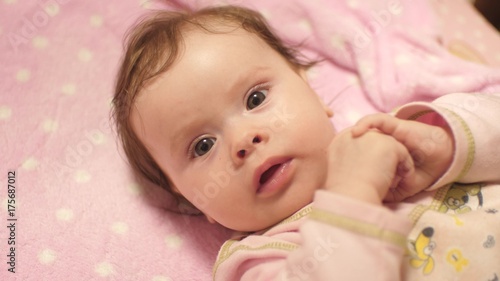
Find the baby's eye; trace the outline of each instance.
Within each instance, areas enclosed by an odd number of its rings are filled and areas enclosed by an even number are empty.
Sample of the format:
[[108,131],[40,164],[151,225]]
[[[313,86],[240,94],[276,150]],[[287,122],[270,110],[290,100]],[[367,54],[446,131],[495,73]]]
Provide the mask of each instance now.
[[258,91],[253,91],[249,96],[247,100],[247,109],[250,110],[254,109],[255,108],[261,104],[265,99],[267,95],[267,90],[256,90]]
[[203,138],[196,143],[193,150],[194,157],[198,157],[203,155],[210,151],[210,150],[213,146],[215,143],[215,138]]

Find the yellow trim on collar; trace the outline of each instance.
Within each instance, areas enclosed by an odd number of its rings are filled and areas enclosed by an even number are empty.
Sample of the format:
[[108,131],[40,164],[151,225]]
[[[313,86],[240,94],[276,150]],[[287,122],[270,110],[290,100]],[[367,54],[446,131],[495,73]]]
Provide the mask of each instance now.
[[246,245],[239,245],[232,249],[229,248],[238,240],[229,240],[224,243],[221,249],[221,253],[219,255],[213,269],[213,278],[215,281],[215,276],[220,265],[227,260],[230,256],[239,251],[257,251],[261,250],[274,249],[286,251],[290,252],[298,248],[298,245],[292,243],[280,242],[276,242],[266,243],[262,245],[254,247]]
[[[231,249],[234,243],[241,241],[236,239],[232,239],[225,242],[222,246],[213,269],[213,277],[215,280],[215,275],[220,265],[236,252],[244,250],[247,251],[251,251],[271,249],[275,249],[287,251],[292,251],[296,249],[298,245],[292,243],[280,242],[273,242],[254,247],[245,245],[239,245]],[[261,232],[265,233],[268,230],[280,225],[293,222],[298,220],[308,215],[312,210],[312,205],[308,205],[301,209],[289,217]]]
[[322,210],[318,209],[314,209],[309,216],[309,218],[317,221],[337,227],[356,233],[378,239],[387,242],[394,244],[405,249],[407,240],[405,236],[396,232],[391,231],[380,228],[372,224],[357,220],[342,216]]

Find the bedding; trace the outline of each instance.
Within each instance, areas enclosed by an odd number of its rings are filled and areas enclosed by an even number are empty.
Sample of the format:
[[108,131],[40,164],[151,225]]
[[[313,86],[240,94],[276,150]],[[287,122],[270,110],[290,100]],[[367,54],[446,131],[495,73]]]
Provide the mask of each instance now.
[[[167,4],[133,0],[112,1],[52,0],[5,0],[0,3],[0,82],[0,113],[1,185],[0,280],[210,280],[212,267],[219,247],[232,232],[206,222],[203,217],[181,215],[169,210],[176,207],[165,192],[134,177],[125,160],[109,117],[114,79],[122,52],[122,38],[128,27],[141,15],[151,9],[166,8]],[[450,91],[492,92],[497,90],[500,83],[500,36],[466,1],[448,0],[410,1],[328,1],[324,0],[308,1],[218,1],[188,0],[176,3],[195,7],[223,3],[246,5],[261,11],[280,35],[295,44],[302,43],[305,55],[324,59],[307,73],[318,94],[336,111],[332,122],[339,128],[347,127],[367,113],[389,111],[401,103],[417,99],[430,99]],[[363,26],[371,26],[380,32],[367,33]],[[359,33],[349,33],[347,27],[357,26]],[[418,56],[423,54],[427,60],[419,62]],[[400,56],[395,55],[388,50],[400,51]]]

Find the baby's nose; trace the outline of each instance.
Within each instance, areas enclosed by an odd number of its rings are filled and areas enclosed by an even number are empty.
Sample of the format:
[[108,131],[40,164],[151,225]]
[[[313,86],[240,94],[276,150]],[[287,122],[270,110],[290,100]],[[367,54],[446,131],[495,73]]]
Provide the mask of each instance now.
[[[240,158],[245,158],[247,156],[247,152],[250,151],[249,148],[237,150],[237,157]],[[261,142],[262,141],[262,137],[258,135],[257,135],[253,137],[251,144],[252,146]]]

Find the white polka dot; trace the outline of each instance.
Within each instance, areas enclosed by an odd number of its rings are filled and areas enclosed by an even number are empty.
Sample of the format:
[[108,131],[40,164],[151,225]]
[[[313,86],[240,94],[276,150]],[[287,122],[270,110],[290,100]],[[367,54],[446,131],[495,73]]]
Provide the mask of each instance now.
[[242,5],[245,3],[243,2],[248,0],[219,0],[218,1],[218,3],[214,4],[218,6],[233,5]]
[[78,52],[78,56],[79,60],[83,62],[87,62],[91,60],[92,58],[92,53],[87,49],[83,48]]
[[168,277],[164,276],[154,276],[152,280],[153,281],[172,281],[172,279]]
[[42,126],[43,130],[47,133],[54,132],[57,130],[58,126],[58,122],[54,120],[50,119],[45,119],[42,124]]
[[113,103],[113,97],[109,97],[106,102],[106,103],[109,107],[113,107],[114,106]]
[[370,63],[366,62],[361,62],[359,66],[360,73],[364,76],[370,76],[372,75],[374,71],[373,67]]
[[464,78],[460,76],[454,76],[456,77],[451,77],[450,79],[451,83],[457,84],[461,84],[465,82]]
[[431,63],[435,64],[439,62],[439,58],[436,56],[432,55],[428,55],[427,57],[426,55],[427,60]]
[[480,43],[479,43],[475,45],[478,51],[483,52],[487,49],[486,48],[484,44]]
[[92,130],[85,132],[85,134],[86,138],[92,142],[92,144],[96,145],[100,145],[106,142],[106,136],[99,130]]
[[168,247],[173,248],[178,248],[180,247],[182,243],[182,239],[179,236],[175,235],[168,235],[165,239],[165,241]]
[[0,120],[5,120],[10,118],[12,113],[12,111],[10,107],[3,105],[1,106],[0,107]]
[[21,69],[16,73],[16,77],[17,81],[22,82],[26,82],[30,79],[31,73],[29,70],[25,69]]
[[64,84],[61,89],[62,93],[66,95],[70,95],[70,96],[75,94],[76,90],[76,88],[75,84],[69,83],[68,84]]
[[34,157],[30,157],[23,162],[22,167],[24,169],[30,171],[36,169],[39,165],[39,163]]
[[306,19],[302,19],[298,21],[298,24],[299,28],[308,33],[310,33],[312,29],[311,23]]
[[70,221],[72,220],[74,216],[74,212],[70,209],[65,208],[61,208],[56,211],[56,216],[59,221]]
[[137,195],[142,193],[143,191],[143,190],[142,186],[137,183],[133,182],[135,183],[132,183],[128,184],[127,188],[132,194]]
[[349,7],[353,8],[357,8],[359,6],[359,2],[356,0],[348,0],[347,3]]
[[108,262],[104,262],[97,264],[94,269],[97,274],[102,277],[106,277],[111,275],[115,273],[113,265]]
[[449,10],[447,6],[442,5],[440,8],[441,13],[444,15],[448,14],[449,12]]
[[396,6],[395,9],[393,9],[389,10],[392,15],[397,16],[401,15],[404,10],[402,6],[403,5],[398,6],[400,7]]
[[312,68],[309,68],[306,72],[307,77],[309,81],[311,81],[317,78],[319,74],[319,70],[315,67],[310,67]]
[[41,264],[47,265],[52,264],[55,260],[57,256],[56,252],[50,249],[45,249],[38,253],[38,259]]
[[494,58],[495,58],[495,60],[500,62],[500,54],[496,54]]
[[106,134],[100,131],[97,131],[92,133],[92,138],[91,140],[93,144],[97,145],[101,145],[105,143],[106,143],[107,137],[106,139]]
[[474,33],[475,36],[479,38],[483,37],[483,35],[482,31],[478,30],[475,30]]
[[40,36],[36,36],[32,41],[33,46],[37,49],[43,49],[47,47],[48,45],[48,39],[46,37]]
[[335,49],[339,50],[343,50],[345,47],[345,42],[342,36],[338,35],[335,35],[331,37],[330,42],[331,46]]
[[116,222],[112,224],[111,229],[114,233],[122,235],[126,233],[127,233],[129,228],[127,224],[123,222]]
[[92,15],[90,18],[90,25],[93,27],[101,27],[103,22],[102,16],[98,15]]
[[269,10],[265,9],[260,9],[259,12],[266,20],[270,20],[272,16],[271,17],[271,12]]
[[91,177],[90,173],[85,170],[79,170],[75,172],[74,178],[77,183],[85,183],[90,181]]
[[458,39],[463,39],[463,33],[460,31],[456,31],[454,34],[454,36]]
[[146,9],[151,7],[151,3],[152,4],[150,0],[140,0],[140,5],[142,8],[146,8]]
[[358,112],[354,111],[348,111],[346,115],[346,119],[353,124],[354,124],[358,121],[364,116]]
[[55,16],[60,13],[60,8],[59,4],[53,1],[50,2],[52,3],[50,3],[44,7],[45,12],[50,16],[54,17]]
[[461,24],[464,24],[465,23],[465,19],[462,15],[458,15],[460,16],[457,16],[457,22]]
[[394,60],[394,61],[396,65],[402,65],[407,64],[411,62],[411,58],[409,56],[401,54],[398,54]]
[[348,75],[346,80],[347,80],[348,85],[360,84],[359,83],[359,78],[355,75]]

